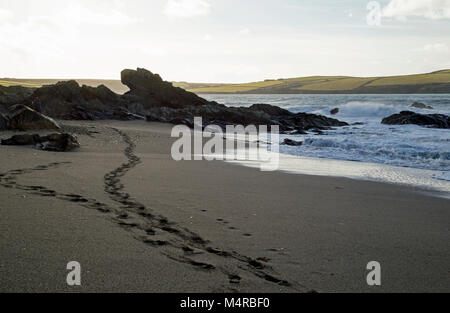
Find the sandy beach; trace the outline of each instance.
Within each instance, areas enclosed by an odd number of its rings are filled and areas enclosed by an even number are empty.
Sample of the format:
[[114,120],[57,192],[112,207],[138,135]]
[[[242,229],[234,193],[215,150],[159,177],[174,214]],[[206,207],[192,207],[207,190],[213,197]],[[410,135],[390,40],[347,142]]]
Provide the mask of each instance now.
[[[1,147],[0,180],[0,292],[288,292],[450,292],[449,200],[426,194],[405,186],[347,179],[260,171],[255,169],[218,161],[173,161],[169,152],[174,139],[170,137],[171,125],[137,121],[64,122],[65,127],[77,135],[82,148],[70,153],[45,152],[28,147]],[[66,283],[66,264],[76,260],[82,265],[82,287],[69,287]],[[367,264],[371,261],[379,261],[382,267],[382,287],[369,287],[366,282]],[[1,140],[11,136],[11,131],[0,133]]]

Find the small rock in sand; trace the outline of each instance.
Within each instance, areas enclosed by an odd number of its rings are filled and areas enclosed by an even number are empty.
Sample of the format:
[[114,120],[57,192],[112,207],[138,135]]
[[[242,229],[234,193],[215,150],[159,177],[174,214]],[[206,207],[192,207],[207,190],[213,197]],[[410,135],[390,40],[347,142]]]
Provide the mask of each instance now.
[[25,134],[23,135],[15,135],[8,139],[1,141],[1,144],[10,146],[19,145],[21,146],[26,145],[35,145],[39,149],[47,151],[64,152],[72,151],[80,146],[76,138],[69,134],[53,134],[46,136],[42,137],[36,134],[31,135],[29,134]]

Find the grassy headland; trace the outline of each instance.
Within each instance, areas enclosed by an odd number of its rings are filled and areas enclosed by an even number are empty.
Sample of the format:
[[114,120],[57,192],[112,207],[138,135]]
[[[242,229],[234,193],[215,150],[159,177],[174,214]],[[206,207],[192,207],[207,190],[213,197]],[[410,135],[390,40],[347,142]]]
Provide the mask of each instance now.
[[206,86],[208,84],[185,84],[179,86],[196,93],[217,93],[250,94],[341,94],[400,93],[450,93],[450,69],[426,74],[411,75],[405,76],[379,77],[359,77],[337,76],[317,76],[271,80],[267,80],[259,82],[240,84],[227,84]]

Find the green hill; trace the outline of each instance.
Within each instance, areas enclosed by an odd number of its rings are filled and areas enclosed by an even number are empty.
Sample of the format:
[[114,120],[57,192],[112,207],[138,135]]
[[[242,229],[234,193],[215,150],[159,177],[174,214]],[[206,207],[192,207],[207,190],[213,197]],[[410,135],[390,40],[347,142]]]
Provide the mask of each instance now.
[[[244,94],[387,94],[391,93],[395,94],[410,93],[450,93],[450,70],[443,70],[432,73],[402,76],[378,77],[359,77],[337,76],[315,76],[285,79],[269,80],[258,82],[238,84],[223,84],[176,82],[173,85],[198,94],[213,93]],[[56,83],[61,80],[55,79],[0,79],[0,85],[7,86],[12,86],[39,87],[43,85]],[[106,80],[76,79],[81,84],[85,84],[91,86],[105,85],[117,93],[122,94],[129,89],[118,80]]]
[[181,85],[175,84],[192,92],[199,93],[230,93],[253,94],[322,94],[335,93],[339,94],[386,93],[450,93],[450,70],[444,70],[442,71],[425,74],[403,76],[381,77],[358,77],[336,76],[317,76],[287,79],[269,80],[258,82],[242,84],[217,84],[213,85],[203,84],[185,84]]

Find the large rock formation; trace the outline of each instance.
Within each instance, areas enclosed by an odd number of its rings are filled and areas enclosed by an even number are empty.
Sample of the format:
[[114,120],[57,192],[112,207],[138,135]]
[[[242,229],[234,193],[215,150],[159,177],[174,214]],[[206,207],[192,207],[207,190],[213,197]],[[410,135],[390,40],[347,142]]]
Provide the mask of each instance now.
[[95,88],[84,85],[80,87],[76,81],[69,81],[65,82],[60,82],[54,85],[45,86],[36,90],[30,99],[37,97],[42,101],[43,113],[49,116],[60,119],[73,120],[104,120],[108,119],[127,120],[132,120],[138,118],[136,115],[132,114],[126,109],[126,105],[119,96],[103,85],[101,85]]
[[343,122],[322,116],[301,113],[295,114],[278,107],[266,104],[256,104],[249,108],[233,108],[208,101],[182,89],[174,87],[171,83],[163,81],[160,76],[144,69],[124,70],[121,75],[123,84],[127,85],[131,90],[122,97],[130,110],[140,114],[145,114],[148,121],[153,121],[176,124],[184,124],[190,127],[194,126],[194,117],[202,117],[204,125],[217,125],[223,128],[227,125],[269,125],[280,125],[280,130],[285,132],[314,129],[322,129],[327,127],[348,125]]
[[445,115],[439,114],[419,114],[414,112],[408,111],[404,111],[398,114],[395,114],[384,119],[383,119],[382,123],[388,125],[402,125],[413,124],[423,126],[427,126],[433,128],[442,128],[446,129],[450,128],[450,117]]
[[[205,125],[215,124],[224,127],[228,125],[278,125],[283,132],[295,132],[300,133],[306,130],[319,129],[341,126],[347,126],[344,122],[318,115],[302,113],[295,114],[279,107],[266,104],[256,104],[249,108],[230,108],[215,102],[211,102],[183,89],[174,87],[170,82],[165,82],[159,75],[143,69],[125,70],[121,73],[122,83],[129,87],[130,91],[121,96],[113,92],[103,85],[98,87],[79,86],[78,82],[72,81],[62,82],[37,89],[14,89],[18,93],[15,99],[12,95],[6,96],[0,88],[0,104],[9,108],[12,100],[22,99],[24,104],[30,105],[37,96],[42,104],[43,113],[52,118],[74,120],[97,120],[108,119],[129,120],[141,118],[145,115],[149,121],[154,121],[177,124],[185,124],[192,127],[194,122],[194,117],[202,117]],[[14,94],[13,89],[7,89],[10,94]],[[27,126],[22,123],[23,128]]]
[[147,120],[157,122],[177,124],[183,124],[192,127],[194,124],[194,117],[202,117],[203,126],[212,125],[218,125],[224,129],[228,125],[253,125],[258,126],[262,125],[273,126],[271,125],[279,126],[281,132],[285,132],[300,131],[316,129],[327,129],[331,127],[347,126],[347,123],[323,116],[311,114],[301,113],[295,114],[277,107],[265,104],[253,106],[249,108],[232,108],[221,105],[209,105],[193,107],[187,107],[180,109],[176,109],[163,107],[159,108],[158,107],[148,110]]
[[44,129],[60,129],[59,125],[52,119],[37,112],[25,105],[18,104],[13,106],[9,108],[9,111],[6,116],[7,124],[7,128],[11,130],[20,130],[20,131]]
[[147,70],[138,68],[137,70],[129,70],[129,69],[122,71],[121,76],[122,83],[130,88],[130,91],[123,95],[122,97],[129,106],[130,107],[140,106],[144,109],[150,109],[154,107],[183,108],[189,106],[202,106],[212,103],[192,93],[188,92],[183,89],[175,87],[169,82],[163,81],[160,76]]
[[8,139],[2,140],[1,143],[3,145],[14,146],[35,145],[39,149],[47,151],[64,152],[72,151],[80,146],[76,138],[72,135],[63,133],[63,134],[57,133],[42,137],[37,134],[33,134],[15,135]]
[[33,93],[35,89],[18,86],[12,86],[8,87],[0,86],[0,107],[3,107],[3,109],[7,109],[10,106],[19,103],[26,103]]
[[253,111],[246,108],[231,108],[220,105],[206,105],[204,106],[194,106],[178,109],[163,107],[156,107],[148,110],[147,120],[165,123],[180,124],[185,124],[189,126],[193,126],[195,117],[201,117],[205,125],[213,125],[211,124],[222,126],[239,124],[242,125],[271,125],[270,116],[263,112]]

